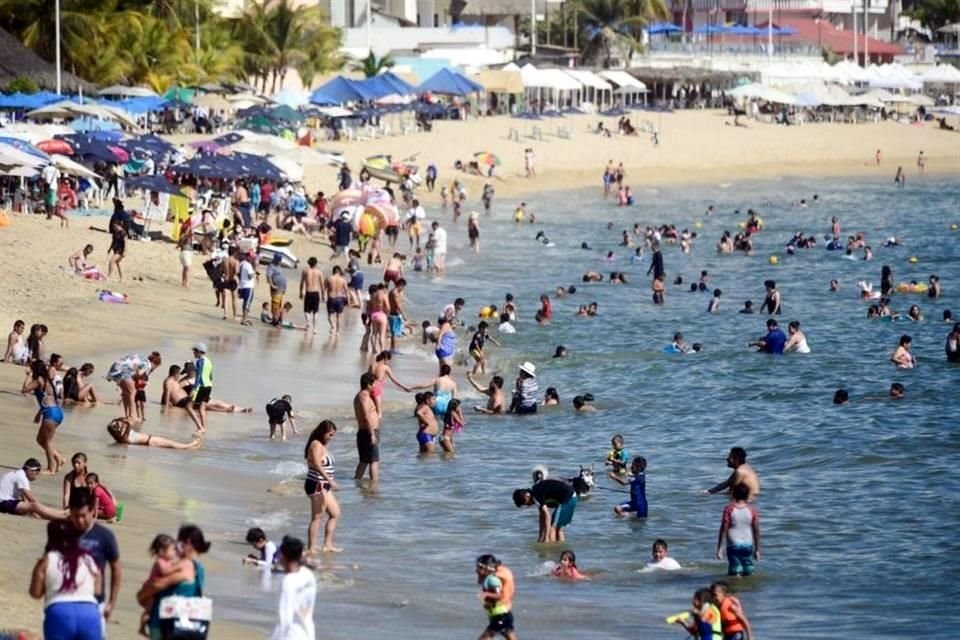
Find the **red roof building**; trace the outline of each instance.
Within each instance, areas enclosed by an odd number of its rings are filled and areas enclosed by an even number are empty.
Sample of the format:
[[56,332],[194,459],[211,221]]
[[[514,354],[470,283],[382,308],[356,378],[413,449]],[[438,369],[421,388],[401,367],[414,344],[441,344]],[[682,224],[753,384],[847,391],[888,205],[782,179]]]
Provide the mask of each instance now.
[[[787,36],[776,36],[777,42],[781,41],[785,44],[792,43],[800,43],[825,49],[837,55],[851,58],[856,50],[859,63],[864,64],[864,50],[866,41],[866,50],[870,62],[879,64],[893,62],[894,56],[903,54],[904,50],[899,46],[873,38],[865,37],[863,33],[857,33],[855,47],[853,31],[837,29],[829,21],[805,16],[778,16],[773,22],[775,27],[791,29],[797,33]],[[755,24],[760,29],[767,27],[767,21]]]

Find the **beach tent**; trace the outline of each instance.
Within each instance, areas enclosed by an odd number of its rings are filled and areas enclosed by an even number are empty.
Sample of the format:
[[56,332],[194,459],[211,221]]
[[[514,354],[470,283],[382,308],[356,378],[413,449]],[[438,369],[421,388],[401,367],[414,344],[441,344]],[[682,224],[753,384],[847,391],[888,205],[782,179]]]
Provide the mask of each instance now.
[[585,69],[565,69],[564,73],[568,74],[584,86],[583,95],[585,101],[590,102],[599,107],[604,104],[608,104],[612,103],[614,87],[605,79],[593,72]]
[[659,34],[669,34],[683,32],[682,28],[674,24],[670,23],[661,22],[648,25],[647,30],[648,34],[652,35]]
[[938,64],[924,72],[920,77],[921,81],[925,84],[960,84],[960,70],[949,64]]
[[484,87],[478,83],[457,72],[445,67],[433,75],[416,88],[418,93],[424,93],[429,92],[444,95],[464,96],[485,91]]
[[389,84],[393,87],[395,92],[401,95],[410,95],[416,93],[416,87],[392,71],[387,71],[378,76],[383,81]]
[[523,93],[524,88],[521,74],[517,71],[502,70],[483,70],[474,75],[473,79],[484,87],[486,91],[491,93],[514,94]]
[[230,111],[236,108],[234,105],[225,98],[220,95],[212,93],[208,93],[195,97],[193,104],[199,106],[214,110],[221,110]]
[[303,92],[290,89],[284,89],[274,94],[270,99],[272,102],[295,109],[309,103],[309,97]]
[[741,98],[754,99],[781,104],[794,104],[794,97],[784,92],[764,84],[758,83],[750,83],[752,84],[743,85],[729,91],[727,95],[734,98]]
[[632,104],[639,101],[638,96],[645,95],[648,91],[646,85],[641,81],[628,73],[618,70],[606,70],[599,73],[600,76],[612,83],[615,87],[614,94],[621,96],[624,104]]
[[338,75],[320,87],[311,94],[309,100],[311,104],[326,105],[337,105],[352,102],[360,102],[372,100],[376,97],[369,89],[357,82]]
[[0,144],[9,147],[13,147],[19,151],[34,156],[39,162],[45,162],[49,160],[49,156],[43,151],[34,145],[18,138],[4,136],[0,138]]

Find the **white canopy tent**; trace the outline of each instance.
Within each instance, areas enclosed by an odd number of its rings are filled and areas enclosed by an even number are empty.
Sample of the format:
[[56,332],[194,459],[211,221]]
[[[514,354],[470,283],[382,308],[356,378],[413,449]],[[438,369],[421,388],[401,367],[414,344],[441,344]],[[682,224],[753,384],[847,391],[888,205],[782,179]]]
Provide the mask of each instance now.
[[633,104],[638,102],[641,95],[645,101],[648,90],[644,83],[626,72],[618,70],[606,70],[600,72],[599,75],[612,83],[616,87],[613,94],[622,96],[624,105]]
[[583,69],[565,69],[563,72],[572,77],[583,85],[584,89],[584,99],[599,107],[605,104],[612,104],[614,88],[611,84],[597,74],[591,71]]
[[571,76],[558,69],[552,68],[538,69],[530,63],[520,69],[522,80],[528,99],[535,99],[542,105],[551,105],[555,108],[560,108],[568,102],[574,106],[579,105],[583,89],[583,84]]
[[960,84],[960,70],[949,64],[939,64],[930,68],[919,77],[924,84]]
[[103,105],[87,104],[80,104],[69,101],[64,101],[39,108],[26,113],[27,118],[40,119],[62,119],[67,120],[88,116],[105,120],[112,120],[129,129],[134,130],[139,128],[137,124],[126,112],[121,109]]
[[739,98],[754,99],[774,103],[790,105],[796,103],[793,96],[785,92],[767,85],[759,83],[751,83],[736,88],[727,93],[730,97]]

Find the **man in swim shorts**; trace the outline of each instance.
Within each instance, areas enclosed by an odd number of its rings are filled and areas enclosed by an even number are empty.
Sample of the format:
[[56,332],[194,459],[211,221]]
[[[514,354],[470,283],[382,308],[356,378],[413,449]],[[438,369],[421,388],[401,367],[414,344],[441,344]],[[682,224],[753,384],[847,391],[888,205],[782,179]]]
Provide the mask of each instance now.
[[283,307],[283,300],[287,287],[287,281],[286,276],[281,267],[282,260],[282,256],[276,254],[267,270],[267,279],[270,289],[270,308],[273,319],[273,324],[278,326]]
[[206,354],[207,348],[204,343],[197,343],[193,348],[193,355],[197,359],[195,363],[196,376],[191,395],[192,404],[188,404],[185,408],[197,427],[197,434],[205,434],[207,423],[206,424],[207,405],[212,397],[213,363]]
[[308,329],[316,333],[317,314],[319,313],[321,300],[324,289],[324,280],[322,271],[317,266],[318,260],[314,257],[310,257],[307,262],[308,266],[302,271],[300,284],[299,297],[303,300],[305,321]]
[[577,502],[577,498],[572,485],[563,481],[549,478],[536,483],[531,489],[517,489],[513,494],[513,501],[518,508],[538,504],[539,518],[539,527],[538,542],[542,543],[557,542],[564,542],[564,535],[562,529],[572,521]]
[[509,640],[517,640],[517,635],[514,628],[514,618],[512,612],[512,601],[515,591],[515,582],[512,572],[506,567],[494,556],[488,553],[477,558],[476,571],[478,582],[481,586],[481,597],[484,608],[488,616],[488,625],[478,640],[490,640],[500,635]]
[[404,335],[405,321],[405,315],[403,305],[405,298],[405,294],[406,280],[401,277],[395,282],[395,286],[388,294],[390,341],[391,351],[396,351],[396,337]]
[[333,267],[331,276],[327,278],[324,284],[326,292],[326,304],[331,335],[337,335],[340,330],[340,317],[347,304],[348,296],[347,290],[348,286],[343,274],[342,268],[338,265]]
[[376,379],[374,375],[368,372],[362,375],[360,381],[360,390],[354,398],[354,411],[358,426],[356,439],[359,459],[354,478],[360,481],[368,467],[371,484],[376,484],[378,480],[379,464],[379,438],[380,416],[373,395],[373,389]]
[[42,504],[33,495],[30,490],[30,483],[37,480],[41,472],[41,463],[33,458],[26,460],[21,469],[10,471],[0,477],[0,513],[14,515],[34,515],[49,520],[61,519],[65,517],[65,512]]

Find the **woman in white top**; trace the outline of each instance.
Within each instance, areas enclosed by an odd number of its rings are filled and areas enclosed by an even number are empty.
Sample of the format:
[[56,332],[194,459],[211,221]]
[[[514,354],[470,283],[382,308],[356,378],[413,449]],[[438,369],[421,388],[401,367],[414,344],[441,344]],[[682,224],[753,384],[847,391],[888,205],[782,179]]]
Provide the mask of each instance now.
[[33,571],[29,592],[32,597],[44,600],[44,618],[43,635],[46,640],[102,640],[101,619],[95,595],[101,590],[102,577],[93,558],[79,546],[79,535],[69,521],[59,520],[48,523],[47,531],[48,538],[44,556],[37,561]]
[[800,323],[797,321],[791,321],[788,326],[789,338],[784,347],[784,352],[792,352],[807,354],[811,352],[804,333],[800,329]]

